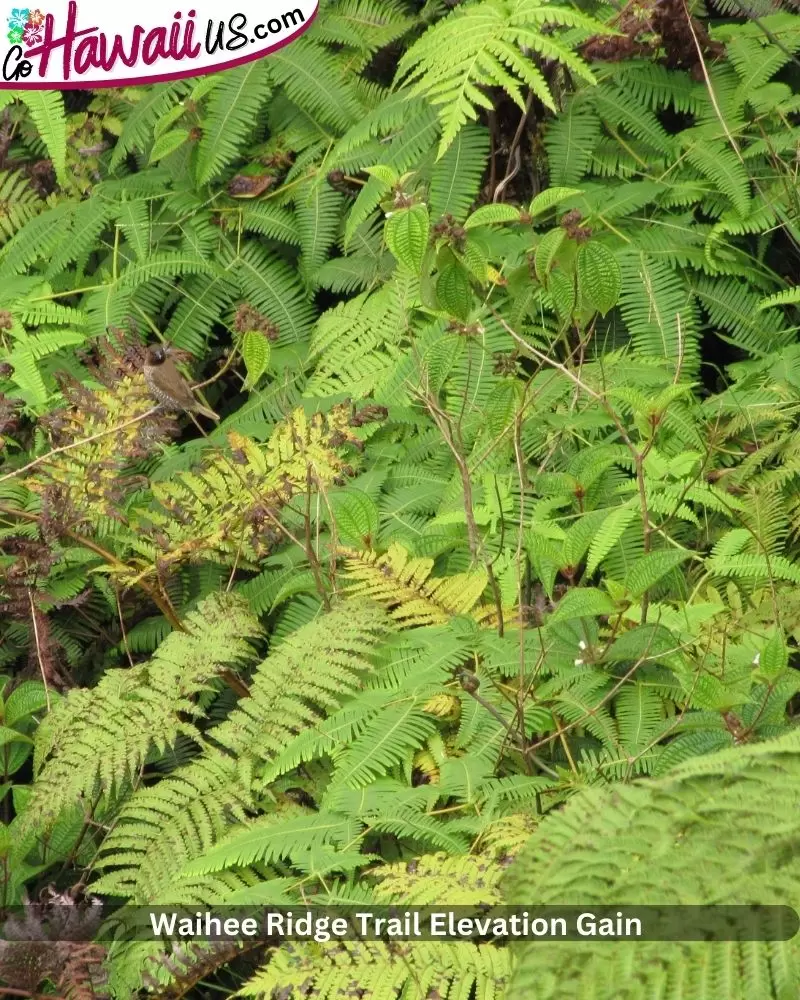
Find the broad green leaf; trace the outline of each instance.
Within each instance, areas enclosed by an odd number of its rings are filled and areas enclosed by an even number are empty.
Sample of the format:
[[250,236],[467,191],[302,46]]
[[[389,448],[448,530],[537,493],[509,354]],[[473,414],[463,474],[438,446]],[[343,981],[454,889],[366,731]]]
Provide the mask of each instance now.
[[677,567],[691,557],[692,553],[682,550],[671,549],[663,551],[652,552],[641,556],[631,568],[627,574],[624,581],[628,594],[634,598],[638,598]]
[[782,630],[778,627],[763,648],[759,656],[758,669],[755,674],[769,684],[773,683],[788,669],[789,656],[785,638]]
[[455,333],[443,335],[433,342],[423,356],[422,363],[432,390],[438,392],[441,388],[456,362],[463,355],[465,342],[464,338]]
[[608,594],[595,588],[580,588],[570,589],[558,604],[549,620],[550,624],[579,618],[613,614],[615,610],[615,604]]
[[175,129],[164,133],[158,137],[152,148],[149,160],[150,163],[154,163],[173,152],[189,139],[189,131],[186,129]]
[[546,280],[547,289],[552,299],[558,313],[562,320],[571,317],[576,305],[575,284],[573,275],[559,268],[555,268],[550,273]]
[[250,389],[254,388],[268,367],[271,353],[270,341],[260,331],[248,331],[242,335],[242,354],[247,372],[246,388]]
[[621,270],[613,252],[602,244],[590,241],[579,248],[577,260],[577,269],[580,295],[595,309],[603,315],[607,314],[618,301],[621,289]]
[[24,734],[5,726],[0,725],[0,746],[4,746],[10,743],[18,742],[32,744],[32,739]]
[[191,92],[190,98],[192,102],[198,102],[210,92],[218,86],[219,82],[219,77],[213,74],[203,77],[196,83]]
[[[42,683],[38,681],[26,681],[16,687],[8,697],[5,708],[5,722],[8,726],[12,726],[21,719],[41,711],[47,707],[48,695]],[[51,705],[59,698],[58,693],[50,692]]]
[[468,274],[464,268],[457,262],[444,267],[439,275],[436,288],[439,304],[452,315],[464,321],[467,319],[473,304],[473,296]]
[[31,740],[26,741],[20,734],[16,734],[21,737],[8,743],[3,744],[3,753],[5,757],[3,765],[0,769],[5,771],[6,776],[10,776],[16,773],[26,762],[32,753],[33,745]]
[[153,133],[156,140],[162,135],[179,119],[186,113],[185,103],[181,102],[171,108],[159,119],[154,128]]
[[520,213],[519,209],[511,205],[503,204],[491,204],[482,206],[470,215],[464,224],[464,228],[468,230],[480,226],[496,223],[519,221]]
[[566,237],[566,232],[560,226],[551,230],[543,236],[536,248],[534,258],[534,265],[537,278],[543,284],[547,284],[547,278],[554,260]]
[[583,194],[580,190],[567,187],[553,187],[547,189],[534,197],[529,208],[529,215],[535,216],[549,209],[562,201]]
[[427,249],[430,232],[430,220],[427,207],[419,204],[392,213],[387,218],[384,231],[387,246],[398,261],[414,273],[419,273]]
[[488,278],[488,263],[486,257],[478,246],[473,242],[467,242],[464,249],[463,262],[473,276],[482,284],[486,282]]
[[33,790],[31,785],[24,785],[18,784],[12,786],[12,792],[11,796],[15,813],[19,816],[27,806],[33,794]]

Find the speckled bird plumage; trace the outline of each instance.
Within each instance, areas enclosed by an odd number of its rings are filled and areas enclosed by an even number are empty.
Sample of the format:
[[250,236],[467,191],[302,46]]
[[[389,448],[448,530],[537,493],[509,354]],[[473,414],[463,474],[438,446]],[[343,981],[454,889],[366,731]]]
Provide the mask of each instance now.
[[218,415],[198,402],[194,396],[190,386],[178,370],[168,348],[158,345],[149,348],[143,368],[145,381],[151,394],[165,408],[196,413],[219,422]]

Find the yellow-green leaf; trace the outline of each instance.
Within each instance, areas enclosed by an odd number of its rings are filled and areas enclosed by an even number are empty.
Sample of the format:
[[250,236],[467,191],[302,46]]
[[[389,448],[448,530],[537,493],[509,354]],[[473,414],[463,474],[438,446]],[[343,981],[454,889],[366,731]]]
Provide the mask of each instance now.
[[620,267],[612,251],[602,244],[594,242],[590,242],[581,246],[578,253],[577,264],[579,291],[583,299],[604,316],[617,303],[621,289],[621,274]]
[[176,129],[166,132],[158,137],[154,144],[150,155],[149,162],[154,163],[178,149],[189,138],[189,131],[185,129]]
[[445,267],[440,273],[437,283],[437,296],[440,306],[452,315],[462,320],[466,320],[472,306],[472,292],[468,275],[465,269],[459,263],[453,263]]
[[573,188],[563,187],[553,187],[545,190],[534,197],[530,205],[529,213],[532,217],[540,214],[564,200],[580,195],[582,191]]
[[464,224],[464,228],[468,230],[477,227],[495,223],[519,221],[520,213],[518,208],[505,204],[490,204],[482,206],[470,215]]
[[536,248],[534,258],[534,266],[537,277],[541,283],[545,284],[554,260],[566,237],[565,230],[559,227],[551,230],[543,236]]
[[430,229],[430,221],[427,206],[419,204],[392,213],[387,219],[385,227],[386,244],[393,255],[399,262],[413,272],[419,272],[428,244]]
[[253,388],[266,370],[270,360],[270,342],[261,332],[251,331],[244,334],[242,338],[242,354],[247,372],[246,388]]

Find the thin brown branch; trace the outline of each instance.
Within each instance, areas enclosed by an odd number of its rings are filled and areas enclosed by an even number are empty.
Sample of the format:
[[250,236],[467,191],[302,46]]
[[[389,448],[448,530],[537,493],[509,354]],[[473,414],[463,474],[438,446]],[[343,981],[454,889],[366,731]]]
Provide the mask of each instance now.
[[27,590],[30,605],[32,625],[33,629],[38,662],[45,691],[46,705],[49,714],[51,706],[47,672],[44,665],[41,645],[37,620],[37,610],[34,603],[32,593],[30,588]]
[[304,551],[311,567],[315,582],[315,586],[326,611],[330,610],[330,603],[322,572],[321,565],[317,553],[314,549],[311,536],[311,503],[312,471],[310,465],[307,469],[306,488],[306,503],[303,517],[304,527]]
[[[509,737],[528,760],[533,761],[540,770],[557,780],[561,777],[539,757],[529,751],[525,744],[525,738],[518,733],[511,722],[494,706],[480,695],[470,682],[462,685],[465,691],[499,722],[506,730]],[[476,679],[474,675],[468,675],[469,680]]]
[[431,395],[427,393],[422,395],[425,404],[454,458],[461,478],[469,547],[474,562],[479,559],[481,545],[479,533],[474,513],[474,505],[470,473],[465,459],[460,449],[456,446],[448,416],[441,409]]
[[639,453],[637,449],[627,432],[618,415],[605,397],[594,389],[564,365],[536,348],[518,334],[494,308],[489,306],[490,310],[501,325],[523,351],[531,355],[541,362],[559,371],[588,395],[601,404],[615,425],[622,440],[633,456]]
[[533,91],[529,91],[525,108],[519,122],[510,146],[505,175],[493,191],[492,200],[493,204],[499,202],[505,189],[521,169],[521,159],[520,142],[533,104],[534,96]]
[[120,599],[119,588],[115,585],[114,589],[119,622],[123,646],[130,666],[133,667],[134,663],[128,641]]

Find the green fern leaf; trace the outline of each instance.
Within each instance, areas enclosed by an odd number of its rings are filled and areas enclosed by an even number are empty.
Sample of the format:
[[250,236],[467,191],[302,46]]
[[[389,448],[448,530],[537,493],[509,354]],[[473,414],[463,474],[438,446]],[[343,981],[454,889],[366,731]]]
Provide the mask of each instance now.
[[593,617],[599,615],[608,615],[613,613],[615,609],[614,601],[605,593],[594,588],[582,587],[570,590],[559,603],[550,620],[551,624],[586,617]]
[[624,506],[614,509],[609,513],[596,533],[590,545],[586,570],[587,576],[593,575],[599,565],[618,542],[627,528],[633,521],[637,514],[637,507],[633,501]]
[[397,260],[414,273],[419,272],[428,244],[430,229],[430,220],[427,207],[423,205],[416,205],[394,212],[387,218],[385,228],[385,237],[387,245]]
[[263,60],[257,60],[220,74],[211,93],[203,123],[203,134],[198,147],[195,168],[197,183],[202,185],[217,177],[234,159],[253,128],[259,112],[268,97],[270,89],[267,65]]
[[604,315],[617,303],[621,288],[621,276],[620,267],[612,251],[602,244],[592,241],[580,247],[577,258],[577,270],[580,293],[592,307]]
[[68,182],[66,171],[67,125],[63,98],[59,90],[24,90],[11,93],[25,104],[51,159],[59,183],[66,187]]
[[113,172],[124,162],[126,156],[134,150],[143,151],[151,140],[156,123],[165,116],[170,109],[175,107],[190,90],[190,83],[186,81],[179,81],[169,84],[156,84],[137,92],[138,99],[124,121],[122,129],[111,156],[110,167]]
[[398,66],[398,77],[411,85],[412,93],[425,95],[438,107],[442,128],[439,155],[443,155],[464,125],[477,117],[477,107],[491,107],[490,102],[481,88],[490,85],[500,86],[523,109],[522,84],[527,85],[546,107],[555,109],[554,101],[543,75],[530,58],[524,57],[517,46],[522,44],[546,58],[564,63],[574,75],[590,83],[595,82],[587,66],[555,35],[541,32],[542,25],[580,28],[588,34],[607,31],[600,23],[565,9],[543,5],[533,0],[483,0],[455,10],[433,26],[405,53]]
[[435,219],[448,213],[459,221],[465,217],[470,207],[477,198],[484,173],[489,149],[489,138],[487,130],[481,127],[471,125],[463,128],[445,154],[436,164],[432,173],[430,185],[430,213]]
[[[657,897],[661,904],[784,904],[786,886],[797,879],[797,862],[789,853],[776,851],[769,830],[786,828],[786,818],[797,815],[800,744],[796,732],[778,741],[730,749],[689,761],[660,779],[586,789],[543,821],[516,860],[503,885],[506,901],[522,906],[533,897],[542,905],[578,905],[590,911],[614,898],[631,906],[651,904]],[[708,983],[723,983],[726,997],[770,998],[794,991],[799,980],[800,959],[795,941],[749,942],[710,942],[618,941],[611,947],[600,938],[589,938],[552,950],[527,942],[514,946],[517,961],[508,997],[518,1000],[534,994],[542,1000],[573,1000],[635,1000],[649,995],[697,996],[708,992]]]
[[[38,730],[35,760],[37,773],[32,810],[36,822],[48,826],[64,808],[79,802],[80,796],[95,797],[100,791],[111,797],[119,795],[125,785],[133,781],[151,751],[163,756],[182,732],[193,738],[198,734],[189,719],[199,713],[193,697],[208,688],[223,669],[253,657],[248,640],[260,634],[258,624],[237,600],[211,597],[187,620],[188,632],[173,632],[162,644],[151,661],[135,668],[107,671],[99,685],[91,690],[73,689]],[[90,727],[85,724],[88,717],[94,721]]]
[[692,556],[691,552],[678,550],[652,552],[644,555],[632,565],[625,578],[625,588],[633,598],[639,598],[658,582]]
[[687,159],[705,176],[714,182],[718,189],[730,199],[740,216],[746,217],[750,210],[750,182],[744,166],[730,146],[710,142],[707,136],[701,135],[689,147],[686,152]]
[[206,853],[186,866],[182,875],[189,877],[222,870],[226,868],[245,866],[257,862],[268,862],[296,856],[310,850],[328,845],[343,847],[356,839],[358,827],[351,819],[336,814],[319,812],[281,820],[271,816],[251,823],[247,828],[228,837]]

